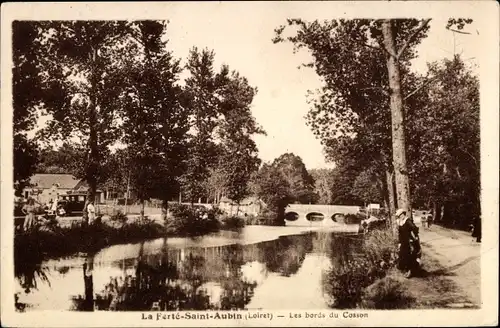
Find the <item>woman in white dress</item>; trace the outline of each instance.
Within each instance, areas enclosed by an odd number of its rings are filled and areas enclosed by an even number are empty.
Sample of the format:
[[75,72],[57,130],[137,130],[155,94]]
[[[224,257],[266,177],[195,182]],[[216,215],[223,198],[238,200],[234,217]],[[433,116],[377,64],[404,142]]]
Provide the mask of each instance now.
[[88,204],[87,207],[88,221],[90,225],[95,219],[95,208],[94,203],[91,199]]

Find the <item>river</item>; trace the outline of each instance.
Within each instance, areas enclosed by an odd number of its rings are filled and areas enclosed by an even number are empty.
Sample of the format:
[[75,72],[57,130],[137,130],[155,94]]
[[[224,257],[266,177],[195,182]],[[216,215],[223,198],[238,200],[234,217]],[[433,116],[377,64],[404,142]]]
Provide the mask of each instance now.
[[344,246],[358,239],[355,235],[328,231],[316,231],[310,228],[286,227],[248,226],[239,232],[224,231],[196,238],[163,238],[132,244],[110,246],[94,254],[79,254],[31,265],[24,264],[16,279],[17,307],[22,311],[45,310],[69,310],[84,311],[107,310],[137,311],[154,310],[173,310],[310,309],[327,309],[331,303],[331,298],[326,291],[324,276],[334,267],[337,259],[345,256],[350,248]]

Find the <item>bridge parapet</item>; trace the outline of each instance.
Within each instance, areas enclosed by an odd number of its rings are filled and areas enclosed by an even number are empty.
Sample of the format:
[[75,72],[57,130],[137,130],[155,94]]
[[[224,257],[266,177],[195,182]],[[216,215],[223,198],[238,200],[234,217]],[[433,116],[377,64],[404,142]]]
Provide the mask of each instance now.
[[285,214],[286,218],[285,222],[287,226],[333,226],[344,225],[344,223],[335,222],[332,218],[336,214],[355,214],[359,212],[361,208],[358,206],[334,205],[303,204],[290,204],[285,209]]

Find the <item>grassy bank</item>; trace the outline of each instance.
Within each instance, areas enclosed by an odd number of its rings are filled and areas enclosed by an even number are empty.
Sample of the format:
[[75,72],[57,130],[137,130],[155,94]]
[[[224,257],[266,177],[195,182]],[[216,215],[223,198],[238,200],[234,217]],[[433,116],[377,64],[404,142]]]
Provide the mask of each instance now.
[[105,247],[116,244],[139,242],[145,240],[163,237],[191,237],[204,235],[221,230],[238,230],[244,227],[245,223],[243,219],[224,215],[216,209],[208,209],[196,206],[179,205],[170,207],[171,215],[162,223],[146,218],[132,220],[121,212],[116,212],[107,220],[103,222],[99,220],[89,225],[77,221],[70,226],[61,226],[55,222],[47,222],[29,231],[16,233],[14,238],[15,258],[21,261],[25,260],[57,257],[79,252],[89,253],[97,251]]
[[123,223],[118,225],[114,224],[98,223],[87,225],[79,223],[74,224],[70,227],[61,227],[56,225],[48,226],[42,226],[23,233],[19,233],[15,235],[14,239],[15,259],[45,258],[56,257],[71,254],[77,252],[93,252],[110,245],[122,243],[127,243],[138,242],[142,240],[157,238],[166,235],[166,229],[161,225],[148,220],[141,222]]
[[359,308],[380,309],[391,309],[408,308],[413,305],[414,299],[405,290],[404,283],[392,277],[396,263],[396,242],[390,230],[386,229],[378,229],[367,234],[358,242],[350,246],[341,244],[341,248],[351,247],[346,256],[342,257],[333,264],[333,268],[325,276],[325,285],[331,298],[330,307],[345,309]]
[[[423,267],[419,274],[409,279],[404,277],[402,273],[396,268],[396,241],[389,230],[373,230],[353,246],[345,245],[338,245],[342,249],[351,247],[348,254],[334,263],[331,271],[326,274],[325,279],[327,290],[331,298],[331,308],[385,309],[410,309],[461,308],[478,308],[479,304],[456,283],[464,280],[468,283],[466,274],[475,275],[472,269],[464,269],[463,277],[458,277],[459,273],[452,270],[459,270],[470,261],[470,255],[463,255],[454,261],[459,264],[444,266],[435,255],[431,244],[441,242],[437,247],[449,240],[448,244],[459,245],[463,250],[468,238],[457,236],[452,236],[453,232],[444,231],[438,238],[435,233],[423,236]],[[448,249],[441,245],[440,251],[444,252]]]

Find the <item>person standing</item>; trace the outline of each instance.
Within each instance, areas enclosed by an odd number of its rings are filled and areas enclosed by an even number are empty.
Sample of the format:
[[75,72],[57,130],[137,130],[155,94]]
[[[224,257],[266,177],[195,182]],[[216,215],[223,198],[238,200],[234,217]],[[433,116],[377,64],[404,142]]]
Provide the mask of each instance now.
[[417,260],[420,247],[415,246],[419,246],[418,233],[418,228],[408,216],[406,210],[402,209],[398,209],[396,212],[396,216],[398,224],[399,253],[399,258],[398,267],[405,275],[408,279],[413,274],[418,264]]
[[94,222],[95,218],[95,210],[94,201],[92,200],[90,200],[87,206],[88,223],[90,224]]
[[25,218],[23,226],[23,231],[27,231],[32,228],[35,224],[35,220],[36,220],[35,216],[36,210],[35,200],[34,199],[30,197],[25,205],[23,206],[22,211],[25,215]]
[[481,236],[482,232],[481,225],[481,218],[478,216],[474,218],[473,225],[472,237],[475,238],[476,238],[476,242],[480,243],[481,241]]

